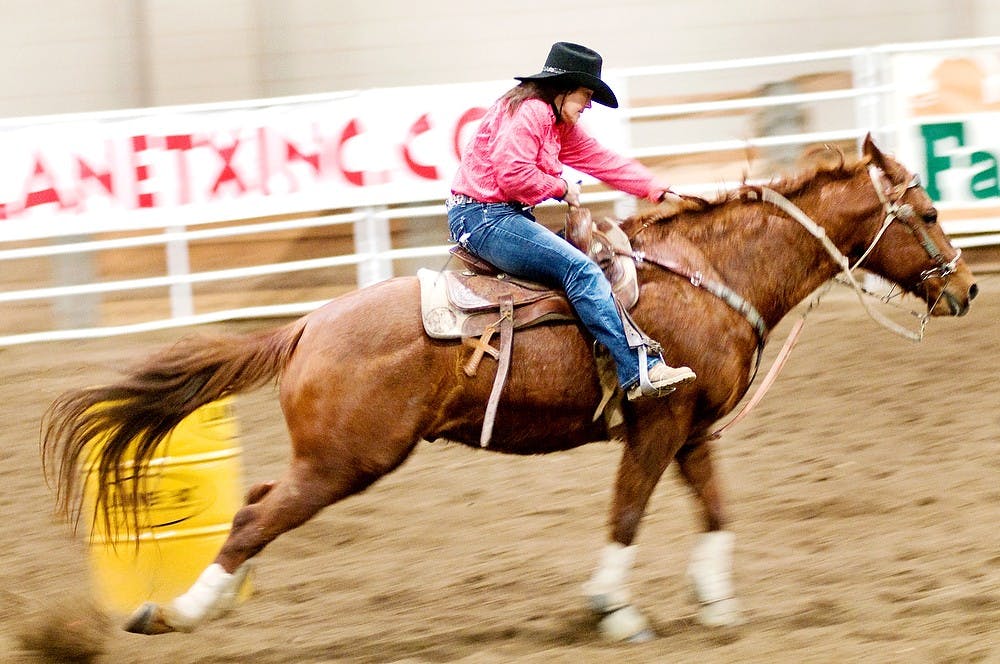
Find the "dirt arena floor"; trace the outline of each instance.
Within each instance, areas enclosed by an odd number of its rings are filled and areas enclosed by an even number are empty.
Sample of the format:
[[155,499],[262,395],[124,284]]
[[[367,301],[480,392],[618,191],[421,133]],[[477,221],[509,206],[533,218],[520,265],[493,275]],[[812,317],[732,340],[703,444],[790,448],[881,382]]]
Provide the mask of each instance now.
[[[368,492],[327,510],[303,527],[279,539],[256,558],[255,594],[236,611],[194,633],[146,637],[120,631],[121,615],[89,638],[99,663],[324,662],[372,663],[649,662],[935,663],[1000,662],[1000,274],[980,275],[981,295],[965,319],[932,320],[923,343],[913,344],[877,327],[848,293],[834,291],[810,315],[799,343],[778,382],[757,409],[718,443],[719,458],[736,534],[735,581],[745,609],[745,626],[716,631],[698,626],[684,571],[695,534],[694,504],[669,470],[655,495],[643,527],[632,587],[637,604],[651,618],[659,639],[638,646],[601,643],[580,594],[606,536],[604,527],[618,452],[612,444],[595,444],[570,453],[536,458],[508,458],[441,443],[424,443],[404,466]],[[113,379],[117,368],[181,336],[181,330],[99,340],[48,343],[1,349],[0,426],[0,662],[71,661],[68,655],[38,656],[37,648],[93,626],[94,618],[80,607],[88,596],[87,545],[52,517],[52,497],[40,474],[38,424],[44,408],[64,389]],[[266,388],[236,401],[247,484],[276,477],[284,466],[288,445],[274,391]],[[264,321],[217,326],[229,330],[275,325]],[[769,353],[777,352],[790,320],[776,331]]]

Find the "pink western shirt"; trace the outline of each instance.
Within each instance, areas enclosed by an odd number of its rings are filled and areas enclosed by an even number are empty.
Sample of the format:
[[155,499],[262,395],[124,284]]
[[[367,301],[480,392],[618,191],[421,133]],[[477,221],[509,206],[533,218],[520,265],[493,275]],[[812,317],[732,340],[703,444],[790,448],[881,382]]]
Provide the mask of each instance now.
[[624,192],[656,202],[666,187],[655,182],[653,174],[639,162],[620,155],[602,146],[578,125],[556,124],[553,110],[548,103],[538,99],[528,99],[521,104],[512,117],[506,110],[506,103],[501,100],[494,104],[483,118],[475,136],[467,147],[452,185],[452,192],[466,195],[483,202],[518,202],[529,205],[535,205],[549,198],[560,198],[565,192],[565,185],[560,176],[564,164],[590,175]]

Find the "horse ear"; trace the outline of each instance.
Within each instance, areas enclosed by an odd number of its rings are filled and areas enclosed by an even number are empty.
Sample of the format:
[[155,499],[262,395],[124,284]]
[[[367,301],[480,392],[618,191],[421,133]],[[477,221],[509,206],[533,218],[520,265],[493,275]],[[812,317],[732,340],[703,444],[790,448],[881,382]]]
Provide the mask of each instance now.
[[884,171],[886,165],[884,156],[880,149],[876,146],[870,132],[868,132],[863,143],[862,151],[862,155],[868,158],[870,161]]

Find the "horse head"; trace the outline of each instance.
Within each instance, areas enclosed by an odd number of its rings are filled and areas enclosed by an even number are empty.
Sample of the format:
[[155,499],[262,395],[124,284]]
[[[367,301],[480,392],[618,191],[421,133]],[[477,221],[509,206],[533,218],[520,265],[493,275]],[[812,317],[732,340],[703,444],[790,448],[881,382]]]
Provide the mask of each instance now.
[[954,248],[938,222],[938,211],[916,175],[877,147],[869,134],[864,141],[862,152],[870,183],[862,187],[872,192],[863,204],[867,209],[866,217],[879,223],[879,229],[873,238],[870,233],[853,249],[851,258],[866,269],[893,282],[926,302],[930,314],[936,316],[960,316],[965,314],[978,291],[973,274],[962,258],[960,250]]

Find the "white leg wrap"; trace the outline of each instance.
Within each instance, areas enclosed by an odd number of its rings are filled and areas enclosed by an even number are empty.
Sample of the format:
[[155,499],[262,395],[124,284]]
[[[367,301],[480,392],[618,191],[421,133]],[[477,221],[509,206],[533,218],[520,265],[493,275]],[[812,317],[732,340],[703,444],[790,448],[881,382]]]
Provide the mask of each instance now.
[[233,574],[226,573],[220,564],[213,564],[206,568],[187,592],[173,600],[165,609],[165,619],[170,626],[180,631],[191,631],[205,621],[216,617],[234,605],[245,571],[238,570]]
[[625,641],[635,643],[647,642],[653,639],[654,635],[644,615],[637,609],[633,605],[629,604],[606,615],[599,621],[599,629],[602,636],[609,641],[618,642]]
[[693,585],[696,596],[701,605],[699,619],[704,624],[714,626],[725,626],[738,624],[740,620],[740,610],[734,594],[731,572],[734,534],[728,531],[716,531],[703,534],[694,548],[688,568],[688,575]]
[[630,596],[626,586],[627,577],[634,563],[636,552],[636,546],[624,546],[618,543],[608,543],[602,550],[598,566],[590,580],[584,584],[584,592],[591,604],[592,609],[599,614],[630,604]]
[[610,543],[602,549],[598,566],[590,580],[584,584],[584,591],[588,599],[592,610],[601,617],[598,626],[603,637],[611,641],[645,642],[655,637],[644,615],[630,603],[631,599],[626,584],[636,556],[636,547]]

